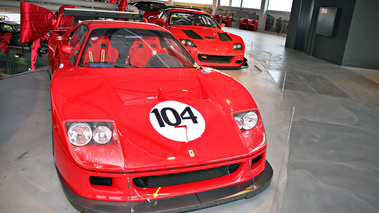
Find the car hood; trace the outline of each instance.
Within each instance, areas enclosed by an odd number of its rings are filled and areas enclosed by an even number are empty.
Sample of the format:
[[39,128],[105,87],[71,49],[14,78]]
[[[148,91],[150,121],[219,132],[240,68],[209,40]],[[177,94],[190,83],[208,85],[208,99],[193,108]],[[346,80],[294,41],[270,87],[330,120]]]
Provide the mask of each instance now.
[[[153,169],[164,169],[207,164],[215,162],[231,160],[248,156],[253,152],[256,147],[263,143],[263,128],[257,130],[257,141],[250,143],[244,141],[231,113],[249,109],[256,109],[256,105],[248,93],[241,85],[225,74],[211,70],[187,69],[94,69],[89,76],[87,70],[81,69],[69,72],[55,73],[52,84],[52,104],[56,106],[57,113],[62,121],[111,120],[115,122],[125,159],[126,171],[147,171]],[[202,130],[193,137],[189,138],[190,127],[179,121],[184,121],[203,125]],[[159,116],[165,127],[172,127],[165,133],[159,132],[159,127],[154,126],[152,119],[158,120]],[[170,138],[172,134],[184,134],[187,140],[179,140]],[[162,104],[171,110],[158,110],[158,114],[153,113],[153,109],[158,108]],[[192,115],[179,106],[189,106],[193,113],[200,113]],[[174,117],[173,109],[178,112],[179,117]],[[177,127],[181,127],[181,131],[175,131]],[[196,129],[197,125],[193,125],[191,129]],[[162,119],[165,115],[167,120]]]
[[208,27],[196,26],[192,26],[182,25],[180,26],[176,26],[168,27],[169,30],[174,34],[178,35],[183,38],[189,36],[183,31],[192,31],[194,32],[204,39],[210,40],[217,39],[215,40],[220,40],[218,34],[219,33],[224,33],[230,36],[232,40],[235,40],[235,42],[242,42],[242,38],[238,36],[231,33],[226,32],[221,29],[217,28]]

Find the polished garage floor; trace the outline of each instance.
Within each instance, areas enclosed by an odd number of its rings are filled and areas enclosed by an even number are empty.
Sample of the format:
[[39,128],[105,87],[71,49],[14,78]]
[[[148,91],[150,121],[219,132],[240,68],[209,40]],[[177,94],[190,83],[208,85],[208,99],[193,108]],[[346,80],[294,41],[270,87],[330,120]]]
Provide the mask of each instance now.
[[[256,101],[262,114],[267,133],[268,145],[267,158],[274,168],[274,175],[271,186],[261,194],[248,200],[242,200],[198,211],[196,212],[280,212],[284,213],[301,212],[379,212],[379,70],[370,70],[341,67],[296,51],[284,48],[285,38],[280,36],[256,32],[244,31],[233,28],[225,28],[244,37],[250,68],[238,70],[222,70],[241,82],[250,92]],[[0,79],[0,212],[76,212],[68,202],[62,191],[55,171],[51,149],[51,124],[49,100],[49,80],[45,67],[35,71]]]

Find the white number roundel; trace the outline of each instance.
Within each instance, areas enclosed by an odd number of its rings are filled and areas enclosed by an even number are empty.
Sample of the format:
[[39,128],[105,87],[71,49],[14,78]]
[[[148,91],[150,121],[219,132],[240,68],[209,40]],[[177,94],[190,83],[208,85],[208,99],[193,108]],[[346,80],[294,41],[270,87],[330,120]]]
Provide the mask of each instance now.
[[200,137],[203,133],[205,129],[205,121],[202,115],[194,108],[186,104],[180,102],[174,101],[164,101],[154,106],[151,111],[149,117],[151,123],[155,130],[163,136],[169,139],[180,142],[188,142],[196,139]]

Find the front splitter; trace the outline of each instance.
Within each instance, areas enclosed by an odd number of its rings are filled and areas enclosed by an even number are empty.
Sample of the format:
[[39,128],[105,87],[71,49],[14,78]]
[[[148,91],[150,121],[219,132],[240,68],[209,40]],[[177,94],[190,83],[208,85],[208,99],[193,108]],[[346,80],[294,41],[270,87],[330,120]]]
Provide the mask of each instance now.
[[87,199],[78,195],[67,186],[58,172],[59,177],[66,196],[72,205],[81,212],[127,212],[133,213],[142,212],[185,212],[210,207],[241,199],[253,197],[261,192],[270,185],[273,174],[273,170],[270,164],[266,160],[265,170],[257,176],[253,180],[222,188],[186,195],[169,198],[158,199],[156,200],[136,202],[131,203],[102,201]]

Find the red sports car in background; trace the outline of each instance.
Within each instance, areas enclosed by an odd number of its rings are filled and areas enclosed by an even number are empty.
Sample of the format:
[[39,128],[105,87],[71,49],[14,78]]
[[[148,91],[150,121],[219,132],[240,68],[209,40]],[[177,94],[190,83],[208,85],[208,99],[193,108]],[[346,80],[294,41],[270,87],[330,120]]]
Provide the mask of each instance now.
[[273,172],[271,166],[266,160],[266,138],[262,120],[257,106],[248,91],[234,79],[212,68],[200,68],[179,41],[168,31],[154,24],[119,21],[104,21],[99,20],[82,22],[66,32],[59,30],[52,31],[49,38],[49,62],[52,75],[51,88],[51,106],[55,163],[63,188],[68,199],[81,212],[152,212],[193,210],[253,196],[264,190],[270,183]]
[[159,25],[169,30],[176,38],[180,40],[196,61],[201,66],[206,66],[224,68],[240,68],[245,61],[244,55],[245,47],[243,39],[241,37],[231,33],[223,31],[220,25],[207,13],[198,10],[180,9],[174,8],[176,9],[166,9],[156,18],[151,17],[149,21]]

